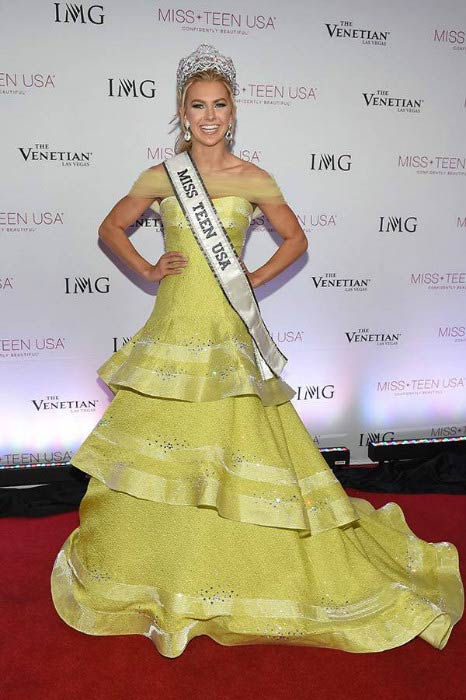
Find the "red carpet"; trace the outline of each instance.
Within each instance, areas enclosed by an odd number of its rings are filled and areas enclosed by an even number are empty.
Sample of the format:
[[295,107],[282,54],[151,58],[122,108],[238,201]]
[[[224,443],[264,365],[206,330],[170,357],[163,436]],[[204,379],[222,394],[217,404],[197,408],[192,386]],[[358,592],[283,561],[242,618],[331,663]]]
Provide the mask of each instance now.
[[[328,649],[258,645],[224,648],[206,637],[193,639],[181,657],[173,659],[162,658],[148,639],[140,636],[98,637],[87,636],[66,626],[55,613],[50,597],[49,578],[56,553],[69,533],[78,523],[78,512],[36,519],[18,518],[0,519],[0,560],[1,580],[0,597],[1,645],[0,696],[6,700],[43,700],[89,698],[93,700],[161,699],[246,700],[250,698],[286,699],[350,700],[363,698],[382,700],[456,700],[465,697],[464,662],[466,647],[466,618],[462,619],[454,628],[446,649],[438,651],[419,638],[390,651],[370,654],[351,654]],[[402,507],[409,525],[418,536],[428,541],[451,541],[459,550],[462,577],[466,580],[466,496],[378,494],[347,489],[348,494],[365,498],[376,507],[393,500]]]

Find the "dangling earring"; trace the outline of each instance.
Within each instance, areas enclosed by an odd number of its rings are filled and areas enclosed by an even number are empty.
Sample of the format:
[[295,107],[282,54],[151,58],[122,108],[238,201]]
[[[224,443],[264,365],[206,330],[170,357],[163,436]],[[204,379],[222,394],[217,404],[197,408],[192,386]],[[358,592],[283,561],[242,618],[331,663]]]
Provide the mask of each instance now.
[[185,124],[184,140],[187,142],[191,141],[190,125],[188,121],[186,121]]
[[225,139],[231,142],[232,138],[232,133],[231,128],[232,130],[232,124],[230,123],[228,127],[228,129],[225,135]]

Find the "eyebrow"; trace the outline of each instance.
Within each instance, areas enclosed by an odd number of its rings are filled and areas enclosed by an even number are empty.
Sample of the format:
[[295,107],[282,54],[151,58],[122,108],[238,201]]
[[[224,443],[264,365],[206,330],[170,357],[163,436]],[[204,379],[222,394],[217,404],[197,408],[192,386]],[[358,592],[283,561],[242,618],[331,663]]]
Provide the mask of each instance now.
[[[191,101],[192,102],[202,102],[204,103],[205,101],[201,99],[196,98],[192,98]],[[218,98],[211,101],[216,102],[223,100],[227,101],[226,100],[228,99],[224,97],[220,97],[222,98]]]

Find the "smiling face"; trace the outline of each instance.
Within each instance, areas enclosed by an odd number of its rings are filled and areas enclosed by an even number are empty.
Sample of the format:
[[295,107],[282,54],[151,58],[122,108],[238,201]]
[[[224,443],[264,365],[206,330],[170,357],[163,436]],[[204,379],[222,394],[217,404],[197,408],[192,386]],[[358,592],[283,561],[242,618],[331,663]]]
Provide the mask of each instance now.
[[187,90],[185,100],[185,109],[180,109],[181,124],[183,129],[186,121],[190,123],[191,139],[207,146],[213,146],[223,140],[230,124],[234,122],[234,112],[229,93],[224,83],[216,80],[196,80]]

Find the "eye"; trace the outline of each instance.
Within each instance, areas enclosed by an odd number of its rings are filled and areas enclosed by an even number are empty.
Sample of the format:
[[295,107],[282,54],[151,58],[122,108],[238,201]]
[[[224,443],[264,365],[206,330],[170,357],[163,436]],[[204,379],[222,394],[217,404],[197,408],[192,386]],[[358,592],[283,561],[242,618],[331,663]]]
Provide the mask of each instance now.
[[224,102],[220,102],[216,103],[216,106],[219,107],[225,107],[226,105],[226,103]]
[[191,105],[193,106],[192,107],[196,109],[198,108],[202,108],[203,106],[203,104],[201,103],[195,103]]

